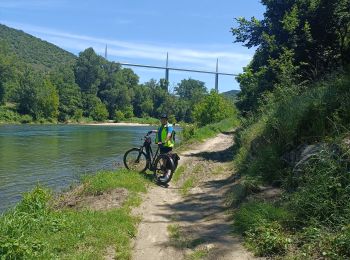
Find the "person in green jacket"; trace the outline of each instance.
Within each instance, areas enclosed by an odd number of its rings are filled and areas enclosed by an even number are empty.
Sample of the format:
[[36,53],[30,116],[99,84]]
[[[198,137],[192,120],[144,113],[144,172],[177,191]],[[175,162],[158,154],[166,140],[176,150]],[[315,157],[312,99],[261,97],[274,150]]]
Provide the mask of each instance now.
[[153,130],[149,132],[149,134],[154,133],[156,133],[156,137],[155,141],[159,146],[160,144],[160,153],[162,154],[171,152],[174,146],[174,133],[173,125],[168,122],[168,118],[167,114],[162,114],[160,119],[161,123],[160,127],[156,130]]
[[[174,137],[175,131],[174,133],[173,125],[168,122],[168,118],[167,114],[162,114],[160,120],[161,124],[159,128],[156,130],[152,130],[148,132],[148,134],[155,133],[156,133],[155,143],[159,145],[160,147],[160,154],[164,154],[169,153],[171,152],[174,146]],[[169,176],[171,172],[171,169],[168,169],[168,170],[160,180],[166,180]]]

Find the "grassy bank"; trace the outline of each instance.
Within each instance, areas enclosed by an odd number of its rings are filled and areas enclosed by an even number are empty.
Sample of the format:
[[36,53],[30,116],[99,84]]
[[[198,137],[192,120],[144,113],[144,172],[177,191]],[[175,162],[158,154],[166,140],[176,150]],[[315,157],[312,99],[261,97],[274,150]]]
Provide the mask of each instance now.
[[[350,148],[349,144],[350,128],[350,77],[348,73],[336,74],[309,87],[306,91],[294,86],[285,86],[275,92],[261,108],[260,113],[245,123],[237,138],[239,149],[235,157],[235,164],[238,171],[248,181],[243,190],[249,201],[240,206],[235,215],[235,230],[242,233],[245,237],[246,245],[260,256],[270,256],[291,259],[348,259],[350,255],[350,234],[349,230],[350,216]],[[280,199],[267,200],[262,197],[248,195],[259,192],[259,185],[270,185],[282,189],[283,195]],[[300,152],[307,148],[313,150],[308,157]],[[303,163],[298,163],[303,159]]]
[[209,124],[202,127],[198,127],[195,125],[184,125],[181,134],[182,144],[176,149],[180,150],[184,150],[189,148],[197,143],[202,142],[206,139],[211,138],[220,133],[229,131],[239,126],[239,121],[236,116],[232,116],[221,121],[217,123]]
[[88,196],[97,196],[118,188],[126,189],[128,194],[121,207],[104,210],[91,210],[88,206],[79,210],[67,207],[57,207],[57,198],[53,198],[50,191],[41,187],[36,187],[32,192],[25,194],[21,202],[13,209],[0,216],[0,259],[51,259],[55,258],[62,259],[103,259],[107,254],[111,254],[118,259],[130,259],[130,239],[135,236],[138,219],[130,214],[131,208],[139,204],[149,182],[142,175],[124,170],[112,172],[100,172],[95,175],[85,177],[82,182],[82,186],[77,195],[81,198]]

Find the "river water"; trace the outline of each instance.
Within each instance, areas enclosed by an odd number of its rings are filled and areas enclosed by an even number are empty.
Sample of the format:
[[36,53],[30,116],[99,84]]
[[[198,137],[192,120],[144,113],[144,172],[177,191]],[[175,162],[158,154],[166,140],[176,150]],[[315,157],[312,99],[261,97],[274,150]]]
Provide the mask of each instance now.
[[33,187],[39,183],[44,186],[50,188],[56,192],[68,187],[73,183],[77,181],[82,174],[87,174],[106,169],[108,170],[123,167],[122,162],[123,155],[125,151],[134,146],[138,146],[142,143],[141,138],[150,130],[155,127],[149,126],[103,126],[71,125],[2,125],[0,128],[0,213],[11,207],[20,200],[23,192],[30,191]]

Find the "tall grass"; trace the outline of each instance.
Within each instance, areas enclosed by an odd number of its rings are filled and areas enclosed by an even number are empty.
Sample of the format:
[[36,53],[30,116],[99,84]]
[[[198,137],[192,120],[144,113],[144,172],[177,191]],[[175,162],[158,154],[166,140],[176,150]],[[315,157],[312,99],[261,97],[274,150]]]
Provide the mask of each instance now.
[[109,246],[114,249],[116,259],[130,259],[131,255],[130,244],[130,239],[136,235],[136,226],[138,219],[130,215],[130,208],[139,202],[138,193],[146,191],[147,180],[139,174],[123,171],[119,172],[107,172],[99,173],[95,176],[84,177],[84,193],[94,194],[115,188],[123,187],[129,189],[129,196],[121,208],[117,208],[106,211],[92,211],[87,209],[79,211],[71,209],[62,209],[56,210],[51,207],[52,194],[42,187],[36,187],[32,192],[25,194],[23,199],[15,208],[0,216],[0,259],[103,259]]
[[[350,212],[350,174],[349,167],[350,163],[349,146],[344,144],[343,138],[350,135],[350,73],[335,74],[334,76],[312,85],[306,90],[295,87],[285,86],[268,95],[265,104],[261,106],[260,114],[244,122],[236,141],[240,147],[235,159],[235,166],[240,173],[286,189],[284,195],[277,206],[270,203],[265,204],[260,202],[244,204],[238,211],[235,224],[238,230],[244,233],[249,247],[259,255],[286,254],[286,258],[312,258],[346,259],[350,258],[350,248],[347,243],[350,239],[348,228]],[[293,172],[291,167],[284,161],[284,155],[294,150],[301,144],[313,144],[322,142],[324,149],[320,149],[298,172]],[[287,217],[277,214],[276,207],[287,213]]]
[[209,138],[213,137],[217,134],[221,132],[225,132],[231,130],[239,125],[239,121],[237,117],[232,116],[232,117],[223,120],[217,123],[209,124],[205,126],[199,128],[195,125],[184,125],[181,133],[182,137],[182,143],[186,144],[187,143],[202,141]]

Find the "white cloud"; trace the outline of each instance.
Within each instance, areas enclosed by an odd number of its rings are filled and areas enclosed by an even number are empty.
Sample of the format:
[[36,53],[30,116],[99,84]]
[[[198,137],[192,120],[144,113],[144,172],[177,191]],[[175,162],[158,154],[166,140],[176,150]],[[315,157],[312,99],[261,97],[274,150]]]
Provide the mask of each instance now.
[[165,64],[166,53],[169,52],[169,67],[188,68],[199,70],[206,70],[215,71],[216,59],[219,58],[219,71],[229,73],[238,73],[242,71],[242,67],[247,65],[252,58],[251,54],[235,52],[232,46],[229,51],[226,50],[230,47],[224,47],[216,46],[215,52],[210,46],[198,46],[198,49],[193,49],[174,46],[173,44],[161,44],[157,43],[151,44],[138,43],[119,40],[114,40],[69,33],[42,27],[1,21],[1,23],[7,24],[13,27],[18,28],[35,35],[45,40],[53,43],[63,48],[77,53],[89,47],[93,47],[97,53],[104,54],[106,43],[108,46],[108,58],[115,61],[124,62],[132,60],[142,60],[137,63],[149,63],[161,66]]

